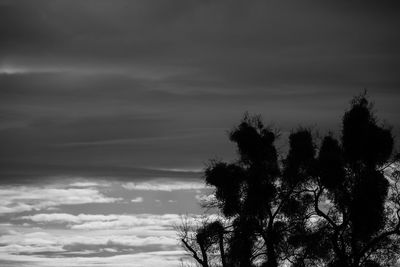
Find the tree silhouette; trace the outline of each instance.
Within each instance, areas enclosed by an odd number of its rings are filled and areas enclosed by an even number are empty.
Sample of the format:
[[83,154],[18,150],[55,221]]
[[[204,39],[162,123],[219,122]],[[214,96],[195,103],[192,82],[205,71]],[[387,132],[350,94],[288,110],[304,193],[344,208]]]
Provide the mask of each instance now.
[[207,184],[214,187],[216,200],[211,206],[218,208],[224,220],[203,223],[200,227],[192,229],[193,235],[189,238],[189,230],[181,231],[181,239],[185,248],[201,266],[237,266],[241,267],[260,266],[270,267],[285,266],[341,266],[345,267],[392,266],[400,257],[400,205],[398,156],[394,157],[392,152],[394,143],[390,129],[380,125],[372,110],[365,93],[351,100],[351,108],[344,114],[340,141],[331,134],[323,138],[321,144],[317,146],[310,129],[300,128],[289,135],[289,150],[286,156],[280,161],[274,144],[277,134],[262,123],[260,116],[245,116],[239,125],[231,131],[229,138],[237,147],[238,159],[230,163],[213,160],[206,168],[204,177]]
[[[310,131],[306,129],[301,129],[291,134],[291,148],[282,171],[280,166],[277,152],[274,144],[277,134],[270,129],[264,126],[259,116],[251,117],[246,114],[239,126],[233,129],[230,134],[230,140],[236,144],[239,156],[238,160],[232,163],[228,163],[221,161],[211,161],[205,172],[206,183],[214,187],[216,200],[214,204],[228,221],[220,232],[219,243],[220,266],[254,266],[255,264],[272,267],[278,266],[295,254],[293,247],[289,242],[289,236],[302,229],[310,215],[309,209],[312,205],[311,195],[303,194],[307,178],[298,179],[299,175],[295,174],[315,153]],[[209,244],[208,247],[200,236],[210,235],[208,223],[204,223],[196,229],[196,236],[188,234],[191,230],[180,231],[183,245],[201,266],[210,266],[208,257],[215,252]],[[302,148],[305,139],[310,141]]]
[[[366,95],[364,94],[353,99],[350,110],[345,113],[343,120],[341,143],[330,136],[324,137],[317,160],[318,170],[316,182],[318,186],[315,195],[315,208],[317,213],[326,224],[327,234],[323,237],[331,240],[333,251],[330,266],[391,266],[399,257],[400,214],[398,188],[398,169],[395,164],[398,158],[392,158],[392,153],[394,141],[390,130],[378,124]],[[318,207],[322,198],[332,202],[324,211]]]

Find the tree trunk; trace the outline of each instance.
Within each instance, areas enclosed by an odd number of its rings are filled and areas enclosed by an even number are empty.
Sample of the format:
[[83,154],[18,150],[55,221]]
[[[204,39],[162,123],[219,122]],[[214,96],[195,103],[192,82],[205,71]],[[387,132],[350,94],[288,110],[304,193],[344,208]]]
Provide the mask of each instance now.
[[273,232],[273,217],[271,211],[270,214],[270,218],[268,222],[267,234],[266,238],[267,256],[268,257],[267,262],[267,267],[278,267],[277,258],[275,250],[275,246],[272,236],[273,238],[274,233]]
[[267,247],[267,256],[268,258],[267,263],[267,267],[276,267],[278,266],[277,261],[276,255],[273,242],[268,242]]
[[219,246],[221,259],[222,267],[226,267],[227,266],[226,263],[224,247],[223,237],[223,233],[221,232],[219,235]]
[[202,262],[203,267],[209,267],[208,262],[207,252],[206,249],[205,249],[203,244],[199,244],[202,255],[203,260],[203,264]]

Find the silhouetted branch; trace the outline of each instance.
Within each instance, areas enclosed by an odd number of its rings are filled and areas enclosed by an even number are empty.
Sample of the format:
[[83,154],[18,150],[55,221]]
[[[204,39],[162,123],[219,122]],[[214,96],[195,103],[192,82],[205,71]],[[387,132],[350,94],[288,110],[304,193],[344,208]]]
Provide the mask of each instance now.
[[318,215],[322,217],[331,225],[334,230],[337,230],[338,228],[338,227],[334,221],[326,214],[321,210],[320,211],[319,204],[320,200],[319,199],[322,193],[323,193],[323,189],[321,186],[318,190],[317,188],[315,192],[314,190],[314,207],[317,214]]
[[200,264],[205,267],[208,265],[204,265],[204,264],[203,260],[199,258],[197,252],[185,241],[186,240],[182,238],[181,240],[185,247],[192,253],[192,257]]

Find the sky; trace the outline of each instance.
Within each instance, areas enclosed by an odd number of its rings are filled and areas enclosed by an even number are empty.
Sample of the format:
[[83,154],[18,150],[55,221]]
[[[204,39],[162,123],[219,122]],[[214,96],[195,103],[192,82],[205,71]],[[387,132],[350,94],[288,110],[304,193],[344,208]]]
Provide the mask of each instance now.
[[179,222],[181,213],[196,219],[204,212],[197,202],[209,196],[211,189],[204,187],[201,177],[203,168],[209,159],[234,160],[235,150],[226,135],[240,120],[245,112],[262,115],[264,122],[282,132],[277,149],[285,153],[288,132],[300,126],[310,127],[320,135],[332,132],[339,136],[341,119],[352,97],[361,93],[366,87],[380,121],[390,126],[397,139],[400,135],[400,23],[400,4],[389,0],[322,1],[156,0],[129,1],[113,0],[34,0],[0,0],[0,266],[94,266],[150,266],[177,266],[184,253],[177,243],[172,225]]

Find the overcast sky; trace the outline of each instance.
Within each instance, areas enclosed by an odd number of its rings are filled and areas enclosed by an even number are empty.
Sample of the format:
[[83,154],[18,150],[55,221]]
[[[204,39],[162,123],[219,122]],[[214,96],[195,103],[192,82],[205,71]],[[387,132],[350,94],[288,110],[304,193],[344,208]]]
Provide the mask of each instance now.
[[400,9],[390,1],[341,1],[215,1],[207,0],[111,1],[107,0],[79,1],[3,1],[0,5],[0,148],[1,174],[10,177],[37,177],[53,175],[107,175],[141,177],[163,168],[163,175],[178,175],[169,169],[199,170],[208,159],[216,157],[227,158],[233,155],[234,150],[227,140],[226,132],[238,122],[245,111],[262,114],[265,122],[274,124],[284,133],[300,125],[313,126],[323,132],[338,129],[342,115],[351,98],[366,88],[375,102],[379,117],[385,119],[399,131],[400,39]]
[[0,265],[6,267],[95,266],[100,267],[131,266],[177,266],[184,253],[177,243],[173,225],[180,222],[179,214],[189,214],[189,218],[198,218],[203,213],[197,202],[212,198],[212,192],[199,178],[205,163],[212,158],[232,160],[236,151],[227,139],[227,132],[238,123],[245,112],[262,115],[265,123],[280,129],[282,135],[278,145],[280,151],[284,152],[287,134],[301,125],[309,127],[321,135],[332,131],[339,135],[341,118],[352,97],[359,94],[366,88],[379,118],[393,127],[393,134],[400,139],[400,8],[395,1],[362,0],[346,1],[318,1],[154,0],[130,1],[108,0],[34,0],[0,0]]

